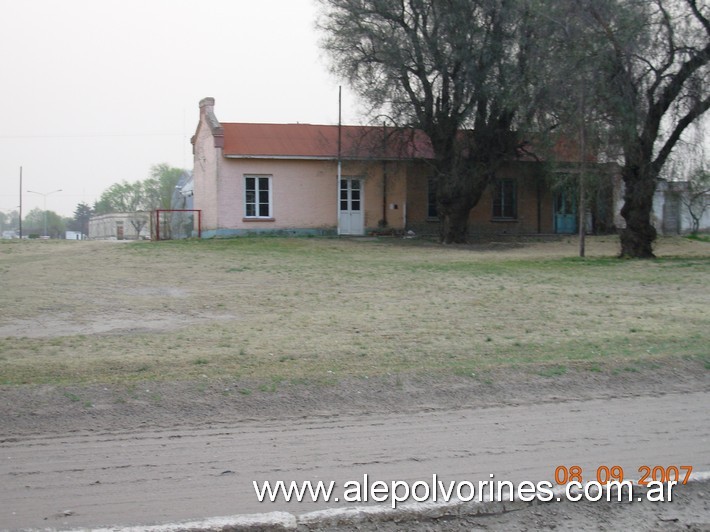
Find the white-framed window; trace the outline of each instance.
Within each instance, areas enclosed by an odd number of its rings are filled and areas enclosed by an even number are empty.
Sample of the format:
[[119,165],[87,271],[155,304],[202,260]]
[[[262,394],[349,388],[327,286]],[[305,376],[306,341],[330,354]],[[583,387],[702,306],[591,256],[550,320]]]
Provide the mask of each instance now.
[[273,218],[272,197],[271,176],[247,175],[244,176],[245,206],[245,218]]
[[516,181],[513,179],[498,179],[495,184],[493,199],[493,219],[517,219],[517,192]]

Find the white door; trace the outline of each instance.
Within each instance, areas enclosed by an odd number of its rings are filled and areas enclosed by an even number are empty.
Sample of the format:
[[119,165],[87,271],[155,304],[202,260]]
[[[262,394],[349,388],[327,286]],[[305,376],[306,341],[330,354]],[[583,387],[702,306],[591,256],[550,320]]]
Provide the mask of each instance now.
[[358,178],[343,177],[340,181],[339,204],[339,220],[338,233],[342,235],[364,235],[364,221],[362,199],[362,180]]

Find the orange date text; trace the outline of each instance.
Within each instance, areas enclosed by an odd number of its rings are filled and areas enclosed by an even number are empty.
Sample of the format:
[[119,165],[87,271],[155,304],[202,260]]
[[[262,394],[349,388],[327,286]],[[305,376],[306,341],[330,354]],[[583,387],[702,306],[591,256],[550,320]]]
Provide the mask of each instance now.
[[[625,471],[621,466],[615,465],[610,466],[600,465],[593,473],[591,478],[586,478],[582,468],[577,465],[568,466],[560,465],[555,469],[554,476],[555,482],[560,485],[575,482],[595,481],[601,484],[606,484],[612,482],[625,482]],[[674,482],[686,485],[694,467],[686,465],[654,466],[643,465],[637,468],[639,486],[646,486],[650,482]]]

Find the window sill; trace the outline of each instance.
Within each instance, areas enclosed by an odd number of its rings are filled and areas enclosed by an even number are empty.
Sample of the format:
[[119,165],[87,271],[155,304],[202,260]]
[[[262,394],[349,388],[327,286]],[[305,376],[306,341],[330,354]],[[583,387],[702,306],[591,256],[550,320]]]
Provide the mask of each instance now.
[[275,222],[275,218],[258,218],[244,217],[243,219],[242,217],[242,222]]
[[493,223],[518,223],[520,219],[516,218],[504,218],[500,217],[502,218],[492,218],[491,221]]

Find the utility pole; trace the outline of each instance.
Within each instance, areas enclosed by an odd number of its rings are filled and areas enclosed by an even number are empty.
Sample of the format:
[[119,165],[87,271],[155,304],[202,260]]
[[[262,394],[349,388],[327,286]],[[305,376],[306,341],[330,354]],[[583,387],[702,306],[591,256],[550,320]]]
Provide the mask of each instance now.
[[342,167],[342,86],[339,86],[338,101],[338,119],[337,142],[337,185],[336,189],[337,195],[337,210],[336,212],[337,216],[336,220],[337,224],[337,234],[340,235],[341,229],[340,219],[341,197],[340,199],[341,191]]
[[586,134],[585,130],[586,120],[586,103],[584,82],[582,83],[581,94],[580,98],[581,102],[580,117],[580,150],[581,154],[580,159],[579,188],[579,257],[585,258],[586,236],[586,208],[585,185],[586,159]]
[[19,187],[19,237],[21,241],[22,239],[22,184],[22,166],[20,166]]

